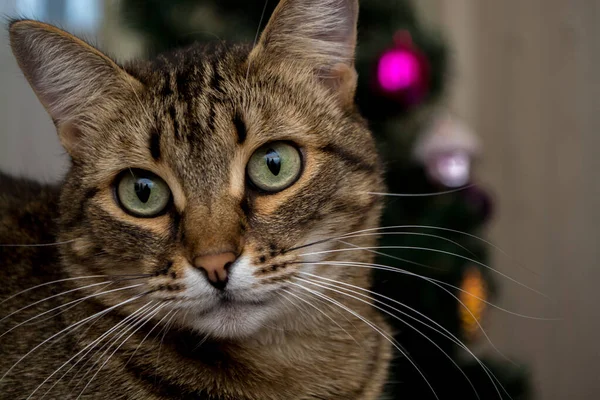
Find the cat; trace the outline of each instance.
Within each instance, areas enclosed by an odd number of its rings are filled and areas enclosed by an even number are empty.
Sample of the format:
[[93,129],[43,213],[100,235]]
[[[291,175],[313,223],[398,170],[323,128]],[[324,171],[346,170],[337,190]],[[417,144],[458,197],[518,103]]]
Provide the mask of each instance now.
[[0,302],[0,399],[32,398],[131,399],[378,399],[382,394],[393,349],[388,324],[367,298],[352,297],[327,285],[332,280],[361,288],[370,288],[370,269],[347,266],[340,262],[371,263],[374,255],[366,250],[342,251],[350,246],[373,247],[377,235],[355,235],[351,233],[378,227],[382,203],[372,192],[384,191],[383,170],[369,128],[353,103],[357,77],[353,66],[359,0],[282,0],[255,45],[197,45],[122,66],[85,42],[53,26],[32,20],[13,20],[9,26],[10,44],[21,70],[55,124],[61,144],[72,159],[64,181],[55,187],[0,174]]

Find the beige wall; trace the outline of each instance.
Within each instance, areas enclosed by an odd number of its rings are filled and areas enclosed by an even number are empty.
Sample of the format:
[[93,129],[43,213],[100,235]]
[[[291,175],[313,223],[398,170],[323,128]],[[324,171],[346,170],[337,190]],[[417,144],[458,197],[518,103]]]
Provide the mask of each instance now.
[[509,309],[541,316],[561,316],[562,322],[530,321],[495,311],[488,323],[494,342],[508,355],[528,362],[533,370],[538,399],[600,399],[600,248],[598,241],[600,234],[600,84],[600,0],[419,0],[449,36],[455,51],[454,58],[457,67],[449,102],[452,108],[469,122],[483,138],[485,156],[478,172],[480,180],[495,192],[498,209],[489,236],[522,265],[537,272],[533,275],[497,251],[492,261],[498,269],[549,295],[550,301],[506,280],[502,280],[502,297],[498,304]]
[[[66,167],[66,157],[62,148],[59,143],[51,120],[42,107],[17,66],[9,47],[7,31],[3,22],[0,27],[0,170],[23,176],[28,176],[41,181],[53,181],[63,174]],[[16,15],[15,0],[0,0],[0,15],[12,16]]]

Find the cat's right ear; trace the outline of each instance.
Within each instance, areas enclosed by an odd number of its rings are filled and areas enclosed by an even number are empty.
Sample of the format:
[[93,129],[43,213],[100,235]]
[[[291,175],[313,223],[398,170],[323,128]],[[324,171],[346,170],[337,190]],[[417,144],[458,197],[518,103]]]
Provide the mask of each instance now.
[[355,49],[357,40],[358,0],[280,0],[261,36],[259,41],[249,56],[249,64],[255,57],[265,56],[264,60],[286,60],[309,66],[324,85],[334,92],[344,104],[352,103],[357,81],[357,76],[354,66]]
[[30,20],[17,20],[11,22],[9,30],[11,47],[21,69],[37,96],[52,118],[57,128],[61,143],[72,156],[76,156],[78,144],[94,131],[96,122],[104,114],[108,115],[122,105],[123,100],[142,87],[141,83],[126,72],[111,59],[87,43],[66,32],[47,24]]

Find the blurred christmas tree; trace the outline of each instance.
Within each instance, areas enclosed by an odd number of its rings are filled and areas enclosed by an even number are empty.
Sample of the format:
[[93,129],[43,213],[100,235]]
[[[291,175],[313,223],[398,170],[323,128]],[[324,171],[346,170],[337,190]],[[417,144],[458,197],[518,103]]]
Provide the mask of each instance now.
[[[386,162],[389,193],[406,194],[401,196],[389,196],[382,225],[391,227],[382,237],[379,264],[405,270],[406,274],[377,269],[374,291],[403,303],[431,320],[413,312],[407,312],[425,324],[390,310],[405,321],[389,318],[397,333],[396,338],[408,352],[441,399],[466,399],[473,398],[490,399],[525,399],[530,397],[526,373],[523,368],[499,357],[481,357],[481,364],[451,338],[456,338],[468,346],[486,338],[482,334],[480,322],[485,312],[486,302],[493,299],[493,274],[487,267],[487,244],[478,239],[491,213],[491,201],[485,191],[471,181],[471,167],[478,150],[477,138],[464,126],[441,110],[448,65],[448,49],[442,38],[426,30],[420,23],[409,0],[370,0],[361,2],[358,49],[356,63],[359,79],[356,99],[363,115],[369,120]],[[260,22],[264,25],[277,4],[278,0],[122,0],[122,10],[125,21],[144,35],[150,56],[172,48],[194,43],[218,40],[253,42]],[[434,396],[424,380],[407,359],[398,356],[391,372],[389,390],[392,398],[425,399]],[[402,311],[410,310],[396,305]]]

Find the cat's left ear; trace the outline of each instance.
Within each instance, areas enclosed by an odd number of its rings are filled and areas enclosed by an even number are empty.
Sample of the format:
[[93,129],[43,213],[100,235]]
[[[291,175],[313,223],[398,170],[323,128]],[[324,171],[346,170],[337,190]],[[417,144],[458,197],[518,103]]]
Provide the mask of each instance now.
[[11,22],[9,30],[11,47],[21,69],[37,96],[52,118],[58,130],[60,141],[71,156],[76,157],[79,146],[94,130],[94,124],[104,116],[109,116],[123,106],[124,102],[143,86],[135,79],[108,57],[87,43],[66,32],[47,24],[30,20],[18,20]]
[[296,63],[304,63],[312,68],[321,81],[338,95],[343,103],[353,102],[357,76],[354,66],[354,60],[357,34],[358,0],[281,0],[262,34],[259,42],[250,55],[249,62],[252,62],[254,57],[263,56],[271,60],[287,60]]

